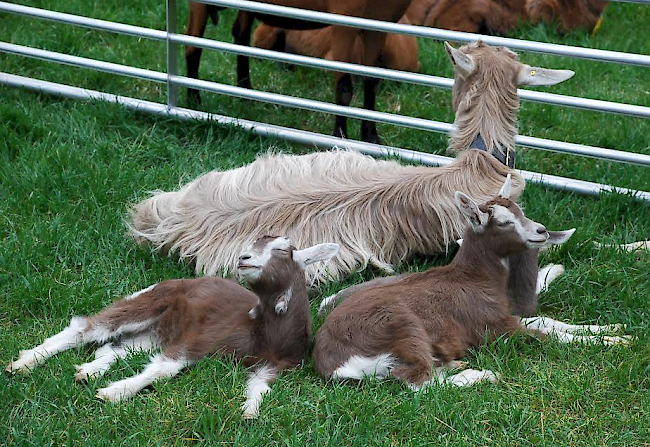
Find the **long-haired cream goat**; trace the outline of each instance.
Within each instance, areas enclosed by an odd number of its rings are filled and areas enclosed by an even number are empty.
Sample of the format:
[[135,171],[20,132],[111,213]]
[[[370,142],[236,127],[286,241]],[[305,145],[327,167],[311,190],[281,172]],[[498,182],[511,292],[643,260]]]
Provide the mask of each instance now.
[[[456,73],[453,96],[457,128],[451,140],[450,149],[460,154],[454,162],[444,167],[404,166],[394,161],[383,161],[348,151],[323,152],[300,156],[267,155],[246,166],[234,170],[209,172],[175,192],[158,192],[133,208],[130,228],[138,242],[149,242],[158,248],[195,262],[195,270],[211,276],[236,267],[236,253],[252,242],[251,234],[286,234],[298,246],[310,246],[321,240],[329,240],[340,245],[339,256],[326,265],[310,267],[306,273],[317,280],[336,279],[368,264],[387,271],[410,255],[440,253],[464,231],[465,222],[454,202],[455,191],[462,191],[483,203],[498,192],[508,173],[513,173],[513,198],[517,198],[525,186],[522,177],[497,160],[512,161],[518,106],[517,85],[551,85],[566,79],[574,72],[530,67],[519,62],[516,55],[508,49],[491,47],[479,42],[457,49],[445,44]],[[467,149],[480,146],[484,151]]]

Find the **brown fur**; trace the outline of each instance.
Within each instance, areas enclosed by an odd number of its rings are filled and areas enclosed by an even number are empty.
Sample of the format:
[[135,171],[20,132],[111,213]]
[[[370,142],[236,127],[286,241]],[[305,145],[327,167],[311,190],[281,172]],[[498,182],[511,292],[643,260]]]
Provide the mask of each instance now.
[[543,21],[557,23],[561,31],[567,32],[580,27],[593,28],[607,6],[608,2],[600,0],[413,0],[406,14],[413,24],[465,32],[500,35],[509,33],[521,22],[529,21],[535,24]]
[[[393,282],[362,290],[348,298],[333,311],[323,324],[316,336],[314,351],[314,368],[327,379],[353,355],[370,357],[390,353],[398,362],[391,374],[409,383],[419,386],[431,379],[433,366],[440,366],[463,356],[469,348],[474,347],[493,337],[520,331],[528,332],[512,314],[509,304],[507,287],[508,271],[499,261],[509,255],[526,251],[526,245],[511,230],[502,230],[490,220],[482,233],[476,233],[469,229],[465,232],[465,239],[454,259],[448,266],[432,268],[423,273],[407,274]],[[518,214],[522,211],[512,202],[501,198],[480,207],[486,213],[495,202]]]
[[[290,30],[274,27],[262,23],[256,29],[253,36],[253,46],[266,49],[270,49],[332,60],[331,39],[332,28],[328,27],[316,30],[308,30],[304,31]],[[420,64],[418,60],[418,45],[416,37],[396,34],[387,34],[385,42],[379,57],[378,66],[391,69],[416,72],[420,70]],[[363,51],[361,39],[359,36],[355,41],[352,57],[352,62],[361,64],[363,60]],[[399,24],[411,24],[405,16],[400,19]]]

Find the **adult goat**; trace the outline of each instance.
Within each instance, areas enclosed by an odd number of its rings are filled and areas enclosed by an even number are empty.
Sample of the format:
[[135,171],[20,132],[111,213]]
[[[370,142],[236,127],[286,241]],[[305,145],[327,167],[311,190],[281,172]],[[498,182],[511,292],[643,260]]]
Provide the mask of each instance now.
[[522,64],[511,50],[475,43],[458,49],[445,45],[457,75],[453,90],[453,105],[456,112],[456,125],[450,141],[450,149],[458,154],[456,160],[444,167],[406,166],[393,161],[378,160],[349,151],[322,152],[299,156],[267,155],[246,166],[228,171],[213,171],[203,175],[175,192],[159,192],[132,208],[131,233],[140,243],[151,242],[156,248],[178,253],[181,258],[194,260],[196,271],[210,275],[236,267],[237,258],[233,254],[251,242],[251,234],[261,231],[271,234],[286,234],[299,246],[313,245],[317,241],[330,240],[341,245],[340,254],[326,267],[314,266],[306,273],[320,280],[337,279],[369,264],[391,273],[392,267],[415,253],[430,254],[444,252],[448,244],[462,236],[465,221],[454,202],[454,191],[461,190],[482,201],[494,197],[509,172],[513,174],[513,198],[520,194],[524,186],[523,177],[497,160],[513,166],[514,162],[514,144],[518,107],[517,84],[551,85],[568,78],[574,73],[566,70],[549,70]]
[[107,343],[97,350],[95,360],[77,367],[76,380],[83,380],[102,376],[117,359],[126,357],[128,348],[148,349],[161,346],[162,353],[154,356],[150,364],[138,375],[111,384],[97,391],[97,397],[111,401],[118,401],[131,396],[158,379],[175,376],[184,368],[211,354],[233,356],[247,365],[258,365],[249,378],[246,391],[247,399],[243,407],[244,417],[255,417],[264,394],[270,390],[268,386],[282,369],[297,366],[303,361],[311,341],[311,319],[304,272],[305,265],[331,258],[338,250],[337,244],[322,244],[297,251],[286,238],[264,236],[239,256],[238,271],[253,291],[246,290],[233,281],[220,278],[205,278],[164,281],[117,301],[106,309],[91,317],[74,317],[67,328],[33,349],[20,352],[19,358],[7,366],[7,372],[26,372],[59,352],[93,342]]
[[[378,3],[367,0],[346,1],[342,0],[265,0],[264,3],[305,9],[390,22],[397,22],[403,15],[412,0],[391,0]],[[335,25],[332,28],[331,44],[332,60],[352,63],[355,42],[359,37],[363,49],[361,62],[365,65],[376,65],[387,34],[380,32]],[[251,33],[254,20],[257,19],[269,25],[289,29],[313,29],[322,28],[327,25],[311,22],[240,10],[232,28],[235,44],[250,46]],[[203,36],[209,14],[216,24],[219,8],[191,1],[186,34],[199,37]],[[335,104],[347,106],[351,103],[353,91],[352,77],[350,73],[335,72]],[[250,88],[249,56],[237,55],[237,83],[239,87]],[[364,80],[364,108],[374,110],[379,79],[367,77]],[[189,77],[198,78],[201,50],[189,45],[186,49],[187,72]],[[379,138],[374,121],[363,120],[361,124],[361,137],[364,141],[379,143]],[[334,135],[344,138],[348,137],[346,117],[337,115],[335,119]],[[189,90],[187,95],[194,101],[199,101],[199,93],[195,90]]]
[[[537,250],[551,242],[551,236],[544,226],[525,217],[521,209],[509,199],[511,184],[509,176],[497,196],[480,205],[462,192],[455,192],[455,200],[468,224],[462,245],[450,265],[404,276],[393,282],[363,289],[351,295],[333,310],[316,334],[313,356],[315,370],[325,378],[342,379],[361,379],[365,376],[385,377],[392,374],[416,389],[434,383],[449,383],[455,385],[467,385],[484,380],[496,381],[497,375],[490,371],[467,370],[447,378],[444,369],[463,356],[470,348],[478,346],[488,339],[520,332],[545,333],[539,327],[529,328],[512,314],[508,292],[508,271],[506,259],[510,256],[530,250]],[[627,342],[624,337],[604,337],[603,342],[610,344]],[[586,340],[598,340],[593,336],[582,336]]]

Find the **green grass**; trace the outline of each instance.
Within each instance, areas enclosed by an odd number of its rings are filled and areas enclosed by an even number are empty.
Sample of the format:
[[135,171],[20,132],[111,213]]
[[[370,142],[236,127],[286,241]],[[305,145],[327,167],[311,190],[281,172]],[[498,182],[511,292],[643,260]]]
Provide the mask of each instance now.
[[[567,346],[520,337],[482,347],[466,357],[472,367],[495,369],[504,377],[500,385],[482,385],[469,390],[433,389],[427,394],[413,393],[397,382],[350,384],[323,383],[308,361],[304,368],[283,374],[264,403],[259,421],[243,421],[240,414],[246,371],[228,360],[206,359],[172,380],[160,382],[118,406],[95,400],[96,389],[142,369],[148,357],[141,353],[117,364],[105,377],[82,386],[73,382],[74,365],[91,359],[92,349],[76,349],[58,355],[28,376],[0,375],[0,437],[6,445],[177,445],[200,444],[253,445],[544,445],[617,446],[648,445],[650,437],[649,255],[593,249],[591,241],[624,242],[650,238],[650,207],[629,197],[613,194],[590,198],[529,185],[522,199],[528,216],[554,229],[579,228],[567,245],[544,254],[542,262],[563,263],[568,271],[540,298],[542,314],[577,323],[625,323],[637,339],[629,346]],[[213,168],[226,169],[245,164],[272,147],[296,154],[311,150],[204,123],[184,123],[136,114],[111,105],[70,101],[0,86],[0,366],[64,327],[71,316],[96,312],[115,298],[164,279],[194,276],[190,267],[136,246],[124,233],[128,205],[146,196],[151,189],[172,189]],[[164,70],[163,44],[0,14],[0,40],[158,70]],[[650,123],[645,120],[525,103],[521,106],[520,133],[649,154]],[[547,91],[650,106],[649,70],[524,53],[525,63],[576,70],[574,78]],[[611,4],[599,36],[593,39],[578,31],[561,37],[550,26],[520,27],[514,37],[650,54],[647,36],[650,8],[627,4]],[[0,54],[2,71],[157,101],[165,100],[162,86]],[[517,163],[522,168],[650,191],[648,169],[527,150]],[[149,1],[135,3],[34,1],[25,4],[164,30],[164,3]],[[329,133],[331,117],[205,94],[204,110]],[[290,73],[270,62],[252,62],[254,85],[266,90],[331,101],[331,77],[300,67]],[[401,113],[451,122],[450,92],[385,82],[380,95],[379,110],[401,109]],[[379,129],[389,144],[444,154],[444,136],[380,125]],[[201,76],[231,84],[234,80],[234,56],[206,53]],[[452,74],[439,42],[420,41],[423,72],[447,76]],[[377,273],[370,270],[357,273],[344,283],[326,285],[313,293],[314,314],[321,297]],[[400,268],[412,271],[449,261],[448,257],[414,259]],[[226,13],[219,27],[209,27],[207,36],[228,39],[232,13]],[[181,24],[186,14],[186,4],[181,3]]]

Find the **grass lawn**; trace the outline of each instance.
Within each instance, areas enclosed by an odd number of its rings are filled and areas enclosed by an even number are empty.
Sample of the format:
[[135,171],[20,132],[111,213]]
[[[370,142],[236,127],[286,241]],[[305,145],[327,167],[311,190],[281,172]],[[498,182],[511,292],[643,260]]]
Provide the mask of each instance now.
[[[309,360],[304,368],[283,374],[263,404],[259,421],[243,421],[240,414],[246,371],[228,360],[209,358],[171,380],[160,382],[117,406],[94,399],[95,390],[142,369],[149,356],[138,353],[119,363],[105,377],[83,385],[74,383],[74,365],[89,361],[93,349],[77,349],[60,354],[27,376],[0,375],[0,439],[7,445],[181,445],[194,444],[259,445],[532,445],[629,446],[650,444],[650,375],[649,254],[593,249],[592,240],[621,243],[650,238],[650,206],[633,198],[612,193],[595,198],[559,192],[530,184],[521,199],[529,217],[554,229],[579,229],[565,246],[543,254],[542,263],[563,263],[568,271],[540,297],[542,314],[576,323],[625,323],[636,339],[628,346],[563,346],[556,342],[519,337],[480,348],[467,357],[470,367],[492,369],[502,374],[502,383],[465,389],[434,388],[427,393],[413,393],[397,382],[325,384],[315,373]],[[172,189],[209,170],[239,167],[272,148],[299,154],[312,150],[204,123],[184,123],[132,113],[114,105],[75,102],[0,86],[0,366],[9,363],[21,349],[31,348],[67,325],[71,316],[94,313],[116,298],[165,279],[194,276],[190,267],[135,245],[125,234],[124,221],[129,206],[155,189]],[[164,71],[164,44],[0,14],[0,40]],[[520,117],[521,134],[649,154],[650,121],[523,102]],[[575,78],[547,90],[555,93],[650,106],[650,73],[647,69],[523,53],[526,64],[576,70]],[[649,54],[650,6],[611,3],[600,33],[593,39],[581,30],[562,37],[549,26],[520,26],[513,37]],[[0,54],[1,71],[162,102],[164,86]],[[521,152],[517,167],[650,191],[650,174],[643,168],[527,150]],[[164,2],[145,1],[136,3],[31,0],[22,4],[164,30]],[[310,69],[286,70],[271,62],[252,62],[253,85],[269,91],[332,101],[332,77]],[[329,133],[332,117],[204,94],[203,110]],[[385,82],[382,87],[377,109],[451,122],[450,92]],[[378,127],[388,144],[442,154],[446,146],[445,136],[382,125]],[[421,40],[419,45],[424,74],[452,75],[440,42]],[[234,56],[206,52],[201,77],[234,83]],[[376,273],[368,269],[339,284],[328,284],[313,292],[314,315],[321,297]],[[207,36],[230,41],[228,26],[234,14],[226,12],[219,27],[209,26]],[[404,272],[450,261],[443,257],[417,258],[399,268]],[[181,3],[180,23],[184,22],[188,5]],[[350,129],[355,136],[359,125],[352,121]]]

